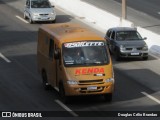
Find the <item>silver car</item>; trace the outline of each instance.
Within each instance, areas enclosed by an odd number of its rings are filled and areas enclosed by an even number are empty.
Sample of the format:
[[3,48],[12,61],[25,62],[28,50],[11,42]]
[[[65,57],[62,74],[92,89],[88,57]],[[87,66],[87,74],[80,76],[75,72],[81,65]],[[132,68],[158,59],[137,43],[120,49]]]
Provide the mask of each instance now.
[[50,0],[26,0],[26,2],[24,12],[24,19],[29,19],[29,22],[32,23],[36,22],[37,21],[49,21],[55,23],[56,21],[56,13],[53,7],[55,6],[51,6],[50,2],[48,1]]
[[146,38],[142,38],[137,29],[128,27],[113,27],[115,28],[110,28],[107,32],[105,38],[107,42],[110,52],[114,54],[117,61],[121,59],[122,58],[136,57],[143,58],[145,60],[149,59],[148,58],[148,46],[144,40],[148,39]]

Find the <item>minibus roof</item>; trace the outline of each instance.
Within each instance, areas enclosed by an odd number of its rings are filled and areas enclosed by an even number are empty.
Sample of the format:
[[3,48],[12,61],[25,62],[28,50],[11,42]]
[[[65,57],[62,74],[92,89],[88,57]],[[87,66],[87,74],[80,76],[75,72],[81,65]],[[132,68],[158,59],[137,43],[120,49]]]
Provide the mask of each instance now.
[[84,40],[103,40],[105,39],[101,37],[95,33],[77,24],[67,23],[59,23],[55,24],[51,24],[43,25],[39,28],[42,29],[52,35],[58,40],[62,43],[68,42],[72,42]]

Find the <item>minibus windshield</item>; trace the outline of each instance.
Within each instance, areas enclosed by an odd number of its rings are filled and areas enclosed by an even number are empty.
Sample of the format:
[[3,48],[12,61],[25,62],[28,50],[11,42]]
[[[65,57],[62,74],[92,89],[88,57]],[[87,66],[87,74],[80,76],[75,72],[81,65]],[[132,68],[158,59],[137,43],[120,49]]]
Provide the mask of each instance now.
[[62,52],[63,60],[65,66],[86,66],[97,65],[101,65],[108,64],[109,62],[108,56],[107,53],[106,46],[104,41],[84,41],[86,42],[81,42],[65,43],[63,44],[63,48]]

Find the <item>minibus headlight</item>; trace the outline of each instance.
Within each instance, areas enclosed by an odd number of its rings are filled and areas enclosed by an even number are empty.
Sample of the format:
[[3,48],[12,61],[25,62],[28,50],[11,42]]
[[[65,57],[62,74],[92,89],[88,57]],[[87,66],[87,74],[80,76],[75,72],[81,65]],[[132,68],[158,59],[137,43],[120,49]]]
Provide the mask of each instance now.
[[66,82],[70,85],[77,85],[78,83],[78,82],[73,80],[69,80]]
[[110,78],[105,81],[106,83],[111,82],[113,83],[114,82],[114,78]]

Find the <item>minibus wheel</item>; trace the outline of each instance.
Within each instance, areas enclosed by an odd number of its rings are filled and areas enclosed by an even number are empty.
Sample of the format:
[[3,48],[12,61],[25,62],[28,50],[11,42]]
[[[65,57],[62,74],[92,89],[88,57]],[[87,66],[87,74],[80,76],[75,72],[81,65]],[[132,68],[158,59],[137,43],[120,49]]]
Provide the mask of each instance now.
[[112,93],[108,93],[104,95],[105,101],[110,102],[112,101]]
[[50,88],[50,86],[48,82],[47,75],[45,71],[43,71],[42,74],[42,83],[45,90],[49,90]]
[[65,95],[65,92],[62,82],[59,86],[59,91],[62,102],[66,104],[69,103],[69,97]]

